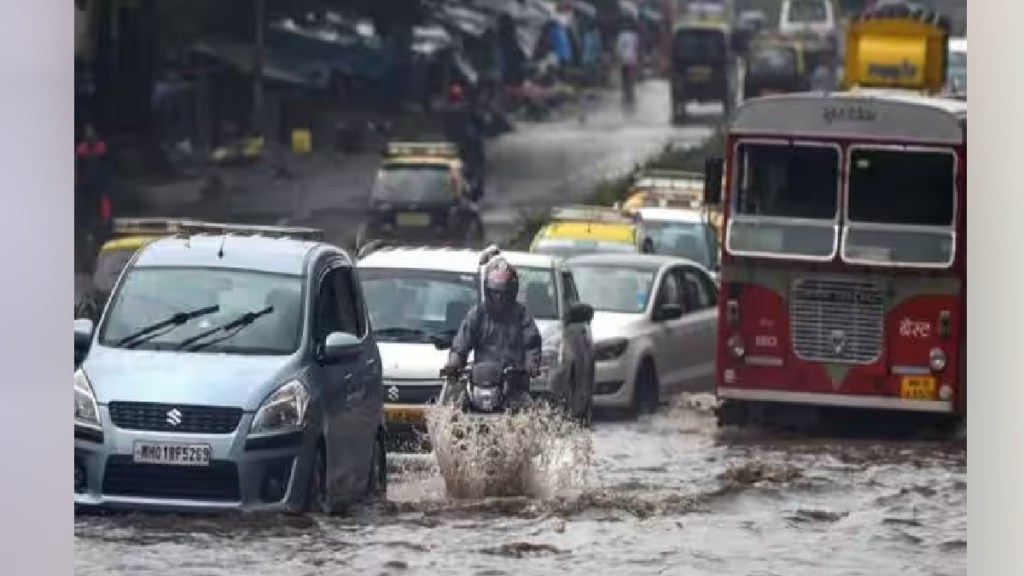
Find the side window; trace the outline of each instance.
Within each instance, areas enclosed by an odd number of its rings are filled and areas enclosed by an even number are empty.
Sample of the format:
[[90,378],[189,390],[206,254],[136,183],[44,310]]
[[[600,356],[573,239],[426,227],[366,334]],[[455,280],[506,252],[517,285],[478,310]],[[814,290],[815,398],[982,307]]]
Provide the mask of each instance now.
[[336,268],[332,273],[335,294],[340,315],[340,331],[362,338],[365,334],[366,324],[359,296],[359,292],[354,283],[354,276],[350,268],[346,267]]
[[322,279],[318,289],[316,303],[313,335],[318,344],[323,342],[327,335],[333,332],[342,331],[342,319],[335,288],[337,270],[332,270]]
[[690,268],[684,268],[681,272],[682,277],[689,305],[685,307],[686,311],[707,309],[714,307],[716,303],[716,297],[714,285],[707,276],[698,270]]
[[656,306],[662,306],[668,304],[683,305],[682,292],[678,274],[673,270],[669,270],[663,277],[659,287],[656,302]]

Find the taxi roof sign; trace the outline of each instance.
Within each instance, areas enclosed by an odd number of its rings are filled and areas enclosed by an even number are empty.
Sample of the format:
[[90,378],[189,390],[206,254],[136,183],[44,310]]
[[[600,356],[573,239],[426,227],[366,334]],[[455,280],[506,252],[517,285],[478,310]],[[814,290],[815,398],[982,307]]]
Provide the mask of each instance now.
[[597,222],[633,224],[639,220],[638,216],[613,207],[586,205],[572,205],[552,209],[551,216],[552,220],[561,221]]
[[385,152],[385,155],[389,157],[412,156],[426,156],[453,159],[458,159],[458,151],[456,146],[450,142],[388,142]]
[[113,222],[114,234],[123,235],[155,236],[172,235],[196,235],[200,234],[219,235],[229,234],[289,238],[308,240],[323,240],[323,230],[314,228],[215,223],[196,220],[167,218],[116,218]]

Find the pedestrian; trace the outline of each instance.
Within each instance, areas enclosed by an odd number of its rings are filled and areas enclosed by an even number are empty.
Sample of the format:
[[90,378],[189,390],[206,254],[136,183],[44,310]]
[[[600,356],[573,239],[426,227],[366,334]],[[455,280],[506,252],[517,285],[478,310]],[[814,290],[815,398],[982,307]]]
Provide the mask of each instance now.
[[625,17],[622,22],[616,44],[616,54],[621,72],[623,95],[624,104],[631,105],[635,103],[635,84],[639,60],[639,36],[635,20],[631,17]]
[[76,164],[76,226],[79,230],[79,234],[87,240],[86,244],[98,244],[103,241],[106,229],[110,224],[113,216],[113,207],[110,193],[108,148],[106,143],[99,135],[95,127],[90,121],[84,125],[83,136],[75,146]]

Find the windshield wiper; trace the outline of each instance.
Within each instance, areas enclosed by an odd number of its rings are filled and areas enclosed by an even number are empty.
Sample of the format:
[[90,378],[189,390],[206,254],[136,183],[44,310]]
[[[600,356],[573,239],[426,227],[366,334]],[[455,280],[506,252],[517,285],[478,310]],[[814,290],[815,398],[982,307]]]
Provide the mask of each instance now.
[[115,342],[115,347],[122,347],[133,348],[154,338],[197,318],[218,312],[220,308],[218,304],[189,311],[176,313],[160,321],[151,324]]
[[[242,329],[250,325],[260,318],[273,312],[273,306],[268,306],[260,310],[247,312],[239,316],[235,319],[222,325],[210,329],[183,340],[179,344],[176,350],[196,351],[230,338],[234,336]],[[220,337],[206,342],[196,343],[204,339],[218,333],[225,333]]]
[[394,337],[392,338],[405,339],[410,338],[419,341],[425,341],[430,339],[431,335],[427,332],[419,328],[397,327],[390,327],[374,330],[375,336]]

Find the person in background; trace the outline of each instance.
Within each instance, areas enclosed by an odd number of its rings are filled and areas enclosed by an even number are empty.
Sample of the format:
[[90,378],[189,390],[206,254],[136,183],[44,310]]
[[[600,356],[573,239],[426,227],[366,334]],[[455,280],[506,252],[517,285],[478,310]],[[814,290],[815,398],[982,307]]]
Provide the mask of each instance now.
[[627,16],[623,21],[616,42],[616,54],[621,72],[623,96],[623,102],[628,105],[635,104],[635,84],[639,61],[639,36],[635,19]]
[[99,135],[94,125],[88,121],[84,126],[82,138],[76,144],[75,150],[76,162],[76,189],[75,193],[76,223],[79,234],[87,240],[86,244],[99,246],[105,240],[106,228],[111,224],[113,208],[109,187],[109,164],[107,144]]

